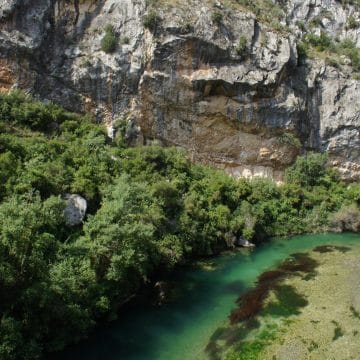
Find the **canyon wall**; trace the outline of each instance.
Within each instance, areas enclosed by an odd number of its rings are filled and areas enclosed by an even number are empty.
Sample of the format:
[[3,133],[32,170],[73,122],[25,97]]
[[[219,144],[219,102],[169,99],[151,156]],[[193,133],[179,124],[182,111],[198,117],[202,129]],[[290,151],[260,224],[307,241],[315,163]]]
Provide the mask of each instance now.
[[[285,168],[293,163],[297,155],[312,151],[328,151],[330,163],[338,168],[343,178],[349,181],[360,181],[360,86],[359,73],[346,56],[340,55],[338,64],[326,58],[326,51],[312,54],[306,58],[297,50],[306,33],[327,36],[338,41],[351,40],[356,48],[360,45],[360,11],[356,1],[314,0],[275,0],[268,15],[251,6],[256,3],[259,7],[271,5],[271,0],[245,1],[155,0],[68,0],[0,0],[0,91],[18,87],[45,101],[54,101],[73,111],[91,111],[98,121],[107,124],[110,134],[116,136],[116,129],[126,123],[126,138],[130,144],[160,144],[185,148],[194,161],[213,164],[236,176],[266,176],[281,182]],[[111,53],[103,51],[102,40],[109,25],[117,44]]]

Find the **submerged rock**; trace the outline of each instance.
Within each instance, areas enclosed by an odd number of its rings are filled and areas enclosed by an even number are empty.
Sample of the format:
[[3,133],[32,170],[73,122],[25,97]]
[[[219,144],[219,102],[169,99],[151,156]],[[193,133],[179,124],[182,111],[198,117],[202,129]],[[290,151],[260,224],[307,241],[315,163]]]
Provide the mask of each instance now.
[[66,224],[69,226],[74,226],[80,224],[83,220],[86,214],[87,206],[87,202],[84,198],[79,195],[75,194],[66,194],[65,198],[67,202],[64,212]]

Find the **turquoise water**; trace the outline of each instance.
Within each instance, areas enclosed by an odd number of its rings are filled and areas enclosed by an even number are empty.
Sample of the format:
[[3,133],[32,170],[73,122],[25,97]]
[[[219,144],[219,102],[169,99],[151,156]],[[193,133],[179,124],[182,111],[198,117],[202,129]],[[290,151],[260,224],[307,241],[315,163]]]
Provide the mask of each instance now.
[[207,359],[204,350],[211,336],[219,326],[228,324],[228,317],[231,311],[235,306],[235,300],[248,288],[254,285],[257,277],[266,270],[277,265],[292,253],[307,251],[317,246],[328,244],[349,246],[360,243],[360,235],[352,234],[323,234],[294,237],[290,239],[273,240],[259,247],[255,250],[220,256],[213,261],[216,265],[215,271],[198,270],[185,271],[174,276],[182,291],[181,295],[172,303],[158,308],[152,307],[134,307],[119,315],[119,319],[111,324],[98,330],[87,340],[74,347],[70,348],[61,355],[59,359],[76,360],[82,359],[137,360],[180,360]]

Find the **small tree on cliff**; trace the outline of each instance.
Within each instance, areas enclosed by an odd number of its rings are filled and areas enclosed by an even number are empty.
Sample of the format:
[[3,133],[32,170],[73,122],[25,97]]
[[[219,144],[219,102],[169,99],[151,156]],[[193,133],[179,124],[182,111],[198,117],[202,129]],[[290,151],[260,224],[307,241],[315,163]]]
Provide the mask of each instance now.
[[107,25],[105,29],[105,35],[102,40],[101,43],[101,50],[107,53],[111,53],[115,51],[117,43],[117,38],[113,28],[111,25]]

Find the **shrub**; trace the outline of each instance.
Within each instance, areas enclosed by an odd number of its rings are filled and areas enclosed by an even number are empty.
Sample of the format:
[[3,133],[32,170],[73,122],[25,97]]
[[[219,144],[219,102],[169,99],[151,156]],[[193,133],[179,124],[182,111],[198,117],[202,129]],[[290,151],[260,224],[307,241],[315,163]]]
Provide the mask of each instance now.
[[[350,39],[346,39],[341,42],[338,40],[334,41],[328,36],[323,32],[322,32],[320,36],[313,34],[307,34],[304,38],[302,42],[298,44],[299,61],[301,56],[306,55],[310,47],[311,46],[315,48],[316,50],[321,52],[326,51],[333,53],[331,54],[343,55],[347,56],[351,61],[351,66],[356,70],[360,70],[360,49],[356,47],[356,43]],[[338,60],[333,57],[327,59],[327,64],[332,66],[339,67],[340,64]]]
[[286,26],[282,25],[279,21],[271,21],[271,24],[270,24],[273,29],[278,31],[281,32],[287,31],[289,30]]
[[349,29],[355,29],[359,27],[360,25],[360,21],[356,20],[353,16],[350,16],[348,19],[346,28]]
[[340,43],[340,47],[343,49],[348,49],[352,50],[356,48],[356,46],[355,42],[348,38],[344,40]]
[[324,154],[311,153],[306,156],[298,157],[294,165],[289,168],[286,173],[286,181],[290,183],[295,184],[302,186],[314,186],[318,185],[322,182],[322,178],[326,175],[326,170],[327,156],[328,155]]
[[223,14],[217,11],[212,14],[212,22],[217,25],[220,26],[223,19]]
[[356,204],[359,209],[360,207],[360,183],[353,183],[347,187],[347,191],[346,196],[347,194],[348,199]]
[[117,43],[117,38],[113,28],[111,25],[107,25],[105,29],[105,35],[102,40],[101,43],[101,50],[107,53],[111,53],[115,51]]
[[325,61],[326,63],[326,65],[331,66],[337,68],[341,67],[340,66],[339,62],[335,59],[333,58],[327,57]]
[[352,67],[356,70],[360,70],[360,54],[358,49],[354,50],[352,50],[349,54],[350,60],[351,58],[351,63]]
[[347,56],[350,58],[352,67],[356,70],[360,70],[360,51],[356,46],[355,42],[350,39],[345,39],[345,40],[341,42],[338,48],[338,52]]
[[302,21],[297,21],[296,23],[299,28],[302,32],[305,32],[306,30],[306,26],[304,22]]
[[0,94],[0,119],[9,123],[28,126],[34,130],[47,130],[52,123],[60,124],[67,118],[67,114],[58,106],[52,103],[46,104],[36,101],[32,101],[31,98],[26,96],[18,91],[12,91],[6,94]]
[[143,23],[145,28],[149,29],[151,31],[155,31],[158,25],[160,24],[161,20],[160,16],[159,16],[155,10],[150,10],[150,12],[146,15],[144,17]]
[[311,20],[309,24],[311,28],[318,27],[322,26],[322,18],[321,16],[317,16],[315,17]]
[[303,63],[305,63],[304,62],[308,56],[308,52],[309,48],[308,44],[302,41],[297,44],[298,61],[299,65]]
[[130,42],[130,38],[128,37],[123,37],[121,40],[121,44],[126,45],[128,45]]
[[278,138],[279,144],[291,146],[298,149],[301,147],[301,143],[300,141],[294,134],[290,133],[284,133]]
[[245,55],[247,51],[247,40],[245,36],[241,36],[237,45],[236,50],[237,54],[241,56]]
[[332,41],[330,37],[326,35],[327,34],[323,32],[322,31],[320,36],[318,36],[314,34],[309,34],[305,36],[305,41],[312,45],[313,46],[319,51],[323,51],[328,49],[331,47],[332,43]]

